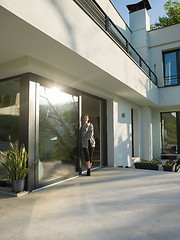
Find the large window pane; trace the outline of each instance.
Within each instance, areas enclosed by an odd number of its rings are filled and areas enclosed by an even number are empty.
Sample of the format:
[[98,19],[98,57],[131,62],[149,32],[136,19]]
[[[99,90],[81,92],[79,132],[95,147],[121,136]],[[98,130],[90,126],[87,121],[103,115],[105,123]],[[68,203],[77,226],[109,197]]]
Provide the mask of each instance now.
[[[0,150],[4,152],[6,152],[10,150],[9,145],[9,137],[10,135],[13,142],[17,140],[19,140],[19,123],[20,103],[20,84],[19,80],[15,79],[16,80],[12,80],[0,82]],[[5,171],[1,164],[0,163],[0,178],[5,175]],[[3,161],[3,159],[0,160]]]
[[177,80],[177,67],[176,56],[176,52],[170,52],[172,53],[168,53],[164,54],[165,73],[165,77],[166,85],[176,85],[178,83]]
[[177,135],[176,118],[176,112],[172,112],[170,113],[162,113],[162,137],[163,153],[176,153],[177,149]]
[[78,97],[62,92],[55,88],[52,89],[43,87],[41,85],[40,89],[39,122],[39,179],[40,183],[46,181],[67,176],[75,172],[77,164],[78,158],[77,138],[78,136]]

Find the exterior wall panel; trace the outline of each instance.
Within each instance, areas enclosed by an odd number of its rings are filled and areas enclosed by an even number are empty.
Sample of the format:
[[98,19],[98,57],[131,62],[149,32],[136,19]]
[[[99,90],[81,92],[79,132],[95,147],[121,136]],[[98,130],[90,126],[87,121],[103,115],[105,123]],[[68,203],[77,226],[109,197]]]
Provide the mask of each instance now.
[[123,167],[132,165],[132,137],[131,116],[131,107],[130,103],[127,102],[122,99],[118,99],[120,100],[115,100],[113,106],[114,104],[114,164],[116,167],[119,166],[123,166]]
[[[0,0],[0,26],[2,30],[2,42],[0,50],[5,58],[0,60],[0,76],[11,75],[18,73],[31,72],[61,84],[65,87],[69,87],[104,98],[107,102],[107,161],[109,166],[130,166],[133,164],[132,159],[132,132],[131,109],[135,110],[134,121],[136,128],[134,133],[135,149],[135,155],[140,158],[151,159],[155,157],[160,157],[161,152],[160,125],[160,112],[169,109],[169,110],[180,109],[180,105],[179,86],[164,88],[158,88],[149,78],[145,73],[123,48],[119,47],[117,43],[111,39],[108,33],[103,30],[72,0],[68,0],[64,1],[56,0],[51,1],[47,0],[28,0],[30,1],[16,0],[12,1]],[[153,31],[149,31],[149,18],[148,13],[145,9],[133,13],[131,31],[127,26],[114,8],[109,0],[101,1],[97,0],[98,3],[131,43],[145,56],[145,60],[150,61],[152,71],[153,69],[157,72],[159,87],[163,86],[163,69],[162,52],[170,50],[180,48],[180,41],[179,36],[180,24],[165,28]],[[32,95],[23,96],[26,101],[32,100],[32,105],[24,107],[26,124],[29,118],[29,125],[33,131],[28,135],[28,130],[26,125],[24,138],[26,145],[29,137],[32,148],[33,142],[33,132],[36,127],[29,115],[35,117],[35,90]],[[129,53],[133,55],[133,49],[129,47]],[[36,154],[31,147],[33,159]],[[16,37],[8,37],[9,32]],[[8,23],[9,29],[5,28]],[[31,94],[27,89],[26,93]],[[28,187],[32,190],[32,185]],[[36,176],[31,176],[35,179]]]
[[180,24],[176,24],[171,26],[160,29],[154,30],[149,32],[149,40],[150,58],[151,68],[154,70],[158,78],[158,86],[162,87],[163,85],[164,87],[164,79],[163,64],[163,60],[162,53],[166,51],[169,51],[180,48],[180,38],[179,34],[180,30]]
[[[128,95],[132,96],[129,91],[139,94],[149,100],[153,103],[158,104],[158,91],[155,85],[150,89],[147,89],[151,82],[146,75],[127,54],[114,43],[72,0],[62,1],[28,1],[28,5],[23,1],[17,0],[12,3],[1,0],[1,5],[19,17],[23,19],[23,25],[26,22],[38,29],[46,35],[58,42],[45,43],[51,39],[43,40],[45,36],[41,36],[41,41],[37,40],[37,46],[28,47],[28,40],[20,44],[18,38],[18,43],[14,42],[13,45],[19,44],[25,48],[20,51],[27,54],[29,48],[29,55],[34,56],[41,61],[46,61],[47,64],[54,65],[58,68],[62,68],[79,77],[83,80],[92,82],[96,85],[102,86],[107,90],[111,89],[111,91],[118,95],[128,98]],[[105,82],[104,78],[98,82],[90,77],[93,71],[89,72],[89,76],[82,76],[82,63],[84,60],[88,71],[88,63],[92,64],[105,73],[112,77],[112,79],[110,78]],[[68,55],[73,61],[73,65],[68,65],[69,61],[65,59]],[[47,55],[42,46],[37,47],[40,42],[43,42],[45,49],[47,49]],[[35,39],[40,32],[38,33],[32,29],[32,33]],[[60,57],[64,59],[61,65],[57,63],[61,63]],[[53,51],[48,53],[48,49],[53,49]],[[67,47],[66,54],[63,48]],[[34,49],[36,48],[38,49],[38,54]],[[113,84],[109,82],[115,80]],[[31,12],[27,10],[31,8]],[[41,8],[41,12],[37,10]],[[23,35],[20,39],[24,39]],[[52,54],[55,50],[56,54]],[[79,59],[81,55],[83,59]],[[46,16],[48,16],[53,16],[50,18]],[[26,35],[28,34],[26,30]],[[126,88],[124,92],[124,87]]]

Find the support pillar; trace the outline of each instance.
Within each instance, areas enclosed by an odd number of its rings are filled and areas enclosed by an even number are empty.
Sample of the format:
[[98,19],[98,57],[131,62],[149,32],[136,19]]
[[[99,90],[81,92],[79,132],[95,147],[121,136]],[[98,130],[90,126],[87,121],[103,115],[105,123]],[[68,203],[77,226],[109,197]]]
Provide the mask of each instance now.
[[142,110],[142,158],[147,160],[151,160],[153,157],[153,149],[152,132],[152,113],[150,108],[148,107],[143,107]]

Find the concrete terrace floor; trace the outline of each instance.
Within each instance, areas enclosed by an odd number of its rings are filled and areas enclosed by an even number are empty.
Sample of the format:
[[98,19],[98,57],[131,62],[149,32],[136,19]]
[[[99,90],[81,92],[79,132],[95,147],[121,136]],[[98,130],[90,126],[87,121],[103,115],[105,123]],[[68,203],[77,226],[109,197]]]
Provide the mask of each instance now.
[[35,192],[29,194],[22,197],[8,197],[2,194],[0,196],[0,240],[30,240],[34,239],[43,240],[155,240],[180,240],[180,172],[175,173],[149,170],[140,170],[132,168],[125,169],[107,167],[93,172],[91,177],[84,176]]

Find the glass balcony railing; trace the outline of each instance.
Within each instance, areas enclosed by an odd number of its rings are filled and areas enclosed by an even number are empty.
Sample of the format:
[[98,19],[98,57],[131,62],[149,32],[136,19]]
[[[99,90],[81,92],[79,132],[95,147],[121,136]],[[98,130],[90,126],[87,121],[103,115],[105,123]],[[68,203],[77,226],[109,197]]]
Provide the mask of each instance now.
[[157,77],[153,71],[152,71],[148,65],[137,52],[134,48],[129,42],[119,29],[114,23],[107,15],[95,0],[72,0],[80,6],[82,10],[84,10],[89,17],[103,30],[108,34],[111,38],[119,47],[124,49],[134,60],[149,77],[152,82],[157,85]]

